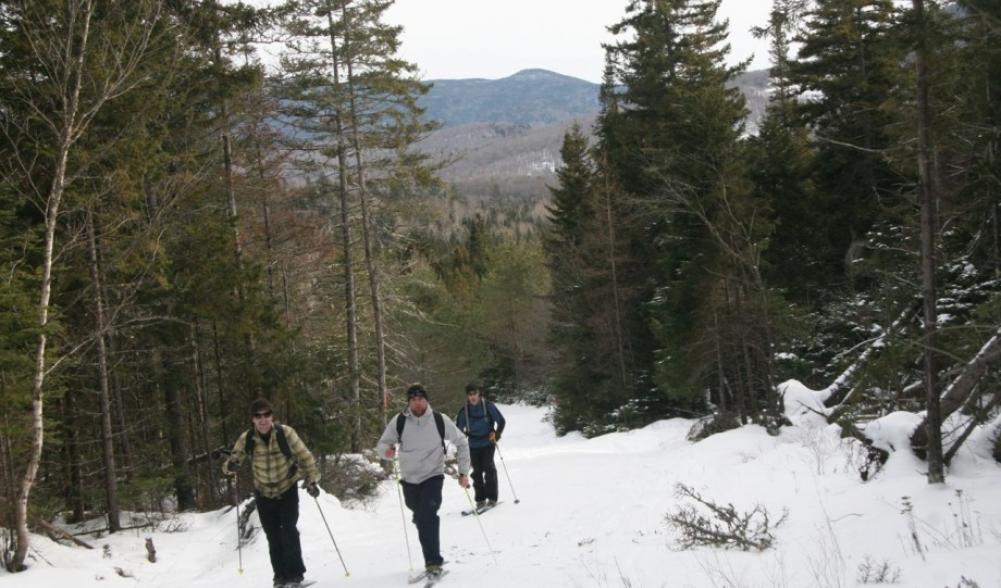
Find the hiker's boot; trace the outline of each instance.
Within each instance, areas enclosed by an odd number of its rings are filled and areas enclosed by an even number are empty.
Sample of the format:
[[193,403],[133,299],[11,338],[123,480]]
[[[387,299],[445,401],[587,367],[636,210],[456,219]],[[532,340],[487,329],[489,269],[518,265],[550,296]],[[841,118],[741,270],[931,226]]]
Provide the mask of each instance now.
[[436,579],[442,576],[443,572],[443,567],[440,565],[431,564],[426,566],[426,575],[428,579]]

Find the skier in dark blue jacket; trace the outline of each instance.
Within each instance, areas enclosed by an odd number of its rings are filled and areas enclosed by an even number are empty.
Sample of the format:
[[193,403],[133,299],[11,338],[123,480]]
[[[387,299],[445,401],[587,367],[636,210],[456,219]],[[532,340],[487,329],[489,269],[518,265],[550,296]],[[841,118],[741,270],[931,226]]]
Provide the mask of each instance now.
[[500,439],[505,427],[505,419],[494,403],[482,398],[480,385],[471,383],[466,386],[467,402],[459,411],[455,420],[456,426],[468,436],[476,504],[477,509],[496,504],[498,497],[498,481],[497,472],[494,462],[495,445]]

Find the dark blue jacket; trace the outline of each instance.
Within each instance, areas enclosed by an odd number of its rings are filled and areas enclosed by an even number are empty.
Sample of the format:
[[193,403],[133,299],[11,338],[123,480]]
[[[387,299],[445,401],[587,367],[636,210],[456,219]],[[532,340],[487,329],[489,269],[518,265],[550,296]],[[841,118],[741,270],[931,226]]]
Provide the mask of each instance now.
[[502,433],[505,426],[505,420],[495,404],[482,398],[477,405],[472,405],[467,402],[458,412],[455,422],[456,426],[469,437],[469,448],[482,448],[491,445],[488,436],[491,431],[496,431],[498,438]]

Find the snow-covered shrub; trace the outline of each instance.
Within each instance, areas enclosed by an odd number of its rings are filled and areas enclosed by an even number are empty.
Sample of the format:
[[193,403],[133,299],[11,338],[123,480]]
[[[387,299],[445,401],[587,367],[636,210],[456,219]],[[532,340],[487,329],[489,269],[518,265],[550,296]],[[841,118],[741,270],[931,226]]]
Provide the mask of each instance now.
[[859,474],[861,480],[866,481],[872,480],[882,469],[888,460],[890,455],[887,450],[875,445],[872,439],[868,438],[849,418],[845,417],[837,422],[842,428],[842,439],[849,439],[850,447],[849,462]]
[[857,568],[857,576],[856,581],[860,584],[896,584],[900,582],[901,572],[900,568],[894,566],[887,560],[877,562],[866,556]]
[[386,478],[386,472],[380,467],[364,456],[357,454],[340,454],[333,456],[329,456],[321,462],[321,487],[343,501],[350,500],[365,501],[373,497],[380,482]]
[[767,510],[759,504],[749,511],[740,514],[732,504],[720,505],[702,496],[692,488],[680,483],[675,487],[677,497],[690,500],[696,503],[677,507],[675,512],[666,516],[666,521],[680,532],[679,546],[684,549],[700,546],[710,546],[761,551],[769,548],[775,541],[774,530],[786,520],[788,512],[784,510],[781,517],[773,522]]

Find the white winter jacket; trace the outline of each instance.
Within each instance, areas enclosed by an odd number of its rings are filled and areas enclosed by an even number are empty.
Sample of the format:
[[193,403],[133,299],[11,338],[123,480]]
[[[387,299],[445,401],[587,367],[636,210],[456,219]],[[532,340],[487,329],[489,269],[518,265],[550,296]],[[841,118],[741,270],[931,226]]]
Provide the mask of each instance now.
[[[409,483],[417,484],[435,476],[444,474],[445,457],[442,440],[437,429],[433,415],[433,410],[429,407],[421,417],[411,414],[409,408],[403,411],[406,420],[401,439],[397,435],[397,416],[391,418],[377,445],[377,455],[384,460],[386,450],[396,444],[402,480]],[[443,421],[445,439],[456,446],[459,473],[465,475],[470,471],[470,457],[467,438],[457,428],[447,415],[441,414]]]

